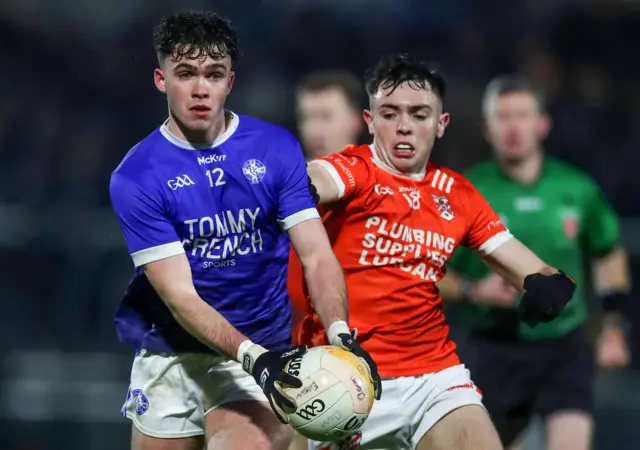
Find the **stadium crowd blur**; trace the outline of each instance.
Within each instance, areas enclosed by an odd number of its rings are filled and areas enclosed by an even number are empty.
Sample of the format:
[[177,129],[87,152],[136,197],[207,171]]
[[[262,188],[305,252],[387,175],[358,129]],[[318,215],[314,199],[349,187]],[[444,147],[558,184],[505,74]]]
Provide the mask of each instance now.
[[[237,26],[244,58],[238,63],[236,85],[228,105],[232,110],[270,120],[295,131],[293,97],[296,80],[312,69],[345,68],[360,73],[384,52],[407,50],[433,61],[450,82],[446,107],[452,114],[452,124],[444,140],[437,145],[435,159],[460,171],[489,155],[481,130],[480,99],[487,80],[500,73],[520,71],[533,77],[546,91],[554,125],[546,150],[591,172],[625,221],[624,234],[632,257],[635,284],[640,286],[640,84],[640,1],[543,0],[475,2],[471,0],[426,1],[422,0],[249,0],[227,1],[117,0],[86,2],[70,0],[1,0],[0,5],[0,237],[0,296],[4,310],[0,316],[0,385],[0,448],[5,450],[104,449],[127,448],[129,425],[118,413],[126,391],[130,354],[116,339],[111,317],[132,269],[120,232],[109,206],[108,182],[111,171],[130,147],[156,127],[166,116],[165,100],[151,84],[155,60],[150,41],[150,28],[160,15],[179,9],[205,7],[228,13]],[[597,449],[635,449],[640,438],[640,374],[631,369],[619,374],[604,374],[599,384]],[[640,307],[630,306],[629,316],[640,331]],[[639,337],[634,338],[634,367],[640,367]]]

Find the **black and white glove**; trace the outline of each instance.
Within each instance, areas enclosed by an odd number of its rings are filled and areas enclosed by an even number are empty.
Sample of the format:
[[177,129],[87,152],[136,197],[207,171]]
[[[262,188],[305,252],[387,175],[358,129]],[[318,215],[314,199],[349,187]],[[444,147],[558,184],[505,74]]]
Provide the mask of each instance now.
[[282,390],[282,384],[295,388],[303,387],[301,380],[292,375],[285,372],[284,368],[289,361],[306,353],[308,348],[304,345],[281,351],[269,351],[257,344],[246,341],[240,345],[238,352],[238,361],[242,361],[243,369],[254,378],[265,394],[276,417],[284,424],[288,423],[286,411],[296,411],[296,405],[293,399],[285,395]]
[[525,292],[522,297],[519,306],[519,318],[530,326],[535,326],[541,322],[549,322],[557,317],[570,301],[575,291],[576,287],[575,281],[562,271],[552,275],[545,275],[537,273],[528,275],[524,280],[524,288]]
[[352,353],[363,361],[368,369],[374,386],[374,398],[378,401],[381,397],[382,387],[376,364],[367,351],[356,341],[357,333],[357,329],[350,330],[346,322],[342,321],[337,321],[332,324],[327,332],[330,344],[344,349]]

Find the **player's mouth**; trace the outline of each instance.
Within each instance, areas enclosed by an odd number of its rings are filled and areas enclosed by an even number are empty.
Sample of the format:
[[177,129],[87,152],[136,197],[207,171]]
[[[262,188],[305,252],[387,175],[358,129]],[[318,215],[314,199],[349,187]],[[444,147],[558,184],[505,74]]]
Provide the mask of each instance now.
[[399,143],[394,147],[393,152],[394,157],[403,159],[407,159],[412,158],[415,154],[415,149],[412,144],[406,143]]
[[190,110],[194,115],[202,117],[206,116],[211,112],[211,108],[205,105],[195,105],[190,108]]

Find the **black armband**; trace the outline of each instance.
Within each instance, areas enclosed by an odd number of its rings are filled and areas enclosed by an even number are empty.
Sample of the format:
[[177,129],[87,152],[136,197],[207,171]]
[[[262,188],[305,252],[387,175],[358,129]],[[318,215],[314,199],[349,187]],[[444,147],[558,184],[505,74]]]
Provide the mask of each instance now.
[[316,187],[312,182],[311,178],[308,175],[308,179],[309,191],[315,204],[319,204],[320,200],[320,196],[319,195]]
[[627,304],[629,300],[630,294],[627,292],[618,291],[620,292],[613,292],[599,297],[604,311],[607,312],[618,312],[622,310],[623,305]]

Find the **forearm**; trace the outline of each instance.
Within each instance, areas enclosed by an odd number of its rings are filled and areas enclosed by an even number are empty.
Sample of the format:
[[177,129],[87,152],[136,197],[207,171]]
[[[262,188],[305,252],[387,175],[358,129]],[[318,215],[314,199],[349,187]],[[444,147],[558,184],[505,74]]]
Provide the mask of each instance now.
[[468,291],[471,286],[469,282],[465,280],[462,276],[455,272],[448,270],[445,277],[436,284],[439,294],[444,301],[451,302],[462,302],[468,294]]
[[235,359],[239,359],[238,352],[241,343],[248,342],[244,347],[250,346],[250,341],[230,324],[226,319],[199,296],[193,284],[191,269],[189,262],[184,254],[181,254],[145,265],[144,272],[156,292],[172,313],[177,322],[188,332],[201,342],[211,348]]
[[626,301],[630,288],[630,280],[628,260],[626,253],[622,248],[616,248],[606,255],[596,260],[593,265],[594,290],[597,296],[601,299],[605,313],[604,316],[604,327],[617,327],[621,326],[622,318],[620,311],[621,304]]
[[593,265],[594,290],[597,295],[603,296],[613,292],[628,292],[630,289],[630,280],[628,260],[626,253],[622,248],[616,248],[606,255],[596,260]]
[[238,351],[240,344],[248,339],[228,322],[225,317],[203,301],[198,295],[189,293],[179,297],[175,297],[165,302],[169,307],[176,321],[187,331],[205,345],[234,359],[238,358]]
[[330,338],[330,343],[337,334],[349,333],[348,320],[348,307],[345,278],[341,267],[333,251],[324,227],[319,219],[315,219],[302,222],[292,227],[289,231],[292,244],[301,262],[307,287],[313,306]]
[[329,253],[328,255],[304,266],[304,273],[307,286],[312,303],[324,327],[328,330],[331,325],[336,322],[341,321],[348,323],[348,305],[345,280],[343,272],[338,262],[333,253]]
[[523,290],[524,279],[529,275],[537,273],[545,275],[553,275],[559,271],[555,268],[548,265],[517,239],[513,238],[502,245],[492,253],[483,257],[483,258],[492,269],[519,290]]
[[537,273],[544,275],[552,275],[558,272],[558,270],[551,266],[541,263],[540,265],[530,266],[529,270],[525,267],[521,270],[517,271],[509,270],[502,267],[494,267],[495,271],[512,285],[521,291],[523,291],[524,279],[529,275]]

